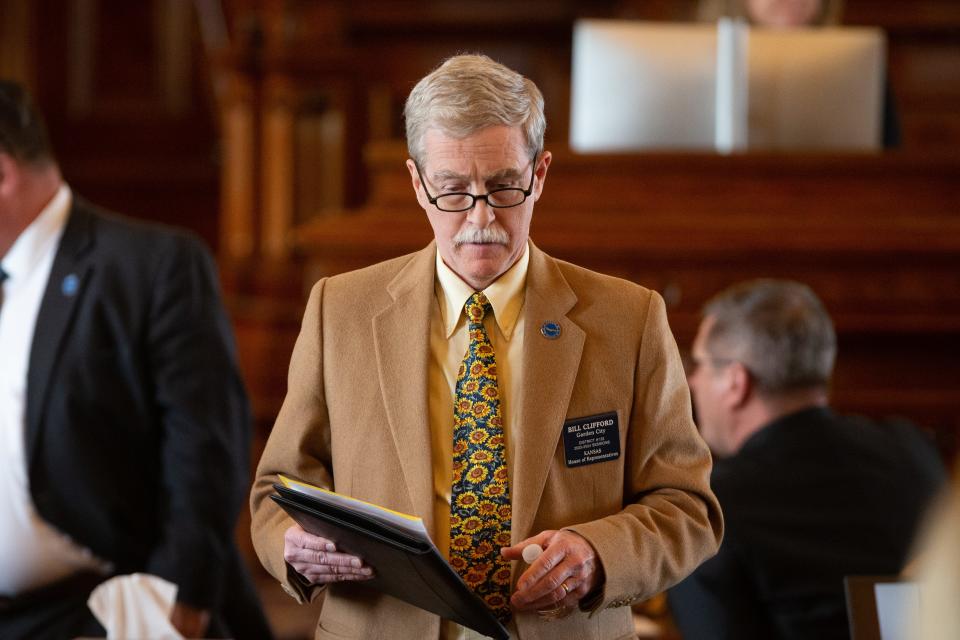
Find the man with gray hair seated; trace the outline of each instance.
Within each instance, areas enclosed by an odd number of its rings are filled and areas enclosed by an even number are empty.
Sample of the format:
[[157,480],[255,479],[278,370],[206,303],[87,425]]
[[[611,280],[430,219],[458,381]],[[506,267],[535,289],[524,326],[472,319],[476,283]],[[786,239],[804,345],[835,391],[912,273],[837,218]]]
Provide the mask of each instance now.
[[709,301],[692,349],[693,368],[688,377],[701,432],[717,457],[711,481],[724,512],[727,531],[719,553],[669,592],[670,605],[684,640],[849,638],[842,578],[854,574],[897,574],[904,565],[919,520],[946,477],[937,452],[913,426],[900,422],[878,423],[835,415],[828,406],[828,390],[836,353],[836,337],[830,316],[810,288],[794,281],[760,280],[734,285]]

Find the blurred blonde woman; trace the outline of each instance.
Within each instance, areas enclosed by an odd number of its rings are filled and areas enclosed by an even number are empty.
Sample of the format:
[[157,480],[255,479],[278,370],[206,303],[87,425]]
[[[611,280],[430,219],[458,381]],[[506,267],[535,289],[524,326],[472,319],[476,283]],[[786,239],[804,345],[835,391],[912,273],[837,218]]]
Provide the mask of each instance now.
[[753,25],[777,28],[795,28],[799,27],[835,25],[840,23],[843,6],[842,0],[702,0],[698,12],[699,19],[706,21],[713,21],[722,16],[741,17]]

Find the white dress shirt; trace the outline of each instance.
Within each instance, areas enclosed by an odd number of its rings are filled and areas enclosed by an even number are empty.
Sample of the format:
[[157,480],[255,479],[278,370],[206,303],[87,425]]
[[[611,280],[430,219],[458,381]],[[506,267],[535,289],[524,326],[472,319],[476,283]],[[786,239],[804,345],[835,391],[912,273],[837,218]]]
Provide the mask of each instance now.
[[27,375],[35,325],[52,266],[69,213],[72,197],[70,190],[64,183],[39,215],[23,232],[0,262],[8,277],[3,284],[3,303],[0,309],[0,594],[11,596],[46,585],[83,570],[105,570],[105,564],[41,518],[33,505],[29,490],[25,452]]

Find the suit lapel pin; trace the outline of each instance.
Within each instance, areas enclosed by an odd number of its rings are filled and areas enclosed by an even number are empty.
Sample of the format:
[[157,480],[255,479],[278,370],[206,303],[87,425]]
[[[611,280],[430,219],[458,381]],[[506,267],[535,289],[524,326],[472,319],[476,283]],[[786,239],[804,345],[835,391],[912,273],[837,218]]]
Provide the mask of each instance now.
[[61,285],[61,291],[64,296],[71,297],[77,293],[79,286],[79,277],[75,274],[71,273],[64,278]]
[[548,322],[543,323],[540,328],[540,332],[545,338],[553,340],[558,338],[561,333],[561,329],[560,325],[554,322]]

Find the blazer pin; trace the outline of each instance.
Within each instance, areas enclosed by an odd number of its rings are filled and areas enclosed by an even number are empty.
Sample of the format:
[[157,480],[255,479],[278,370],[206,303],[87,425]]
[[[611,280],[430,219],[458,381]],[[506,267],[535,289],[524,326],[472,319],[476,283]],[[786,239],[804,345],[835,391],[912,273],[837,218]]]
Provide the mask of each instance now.
[[558,338],[561,333],[561,329],[560,325],[554,322],[544,322],[540,328],[540,332],[545,338],[553,340]]
[[74,295],[77,293],[79,286],[79,277],[75,274],[71,273],[64,278],[61,285],[62,294],[69,297]]

